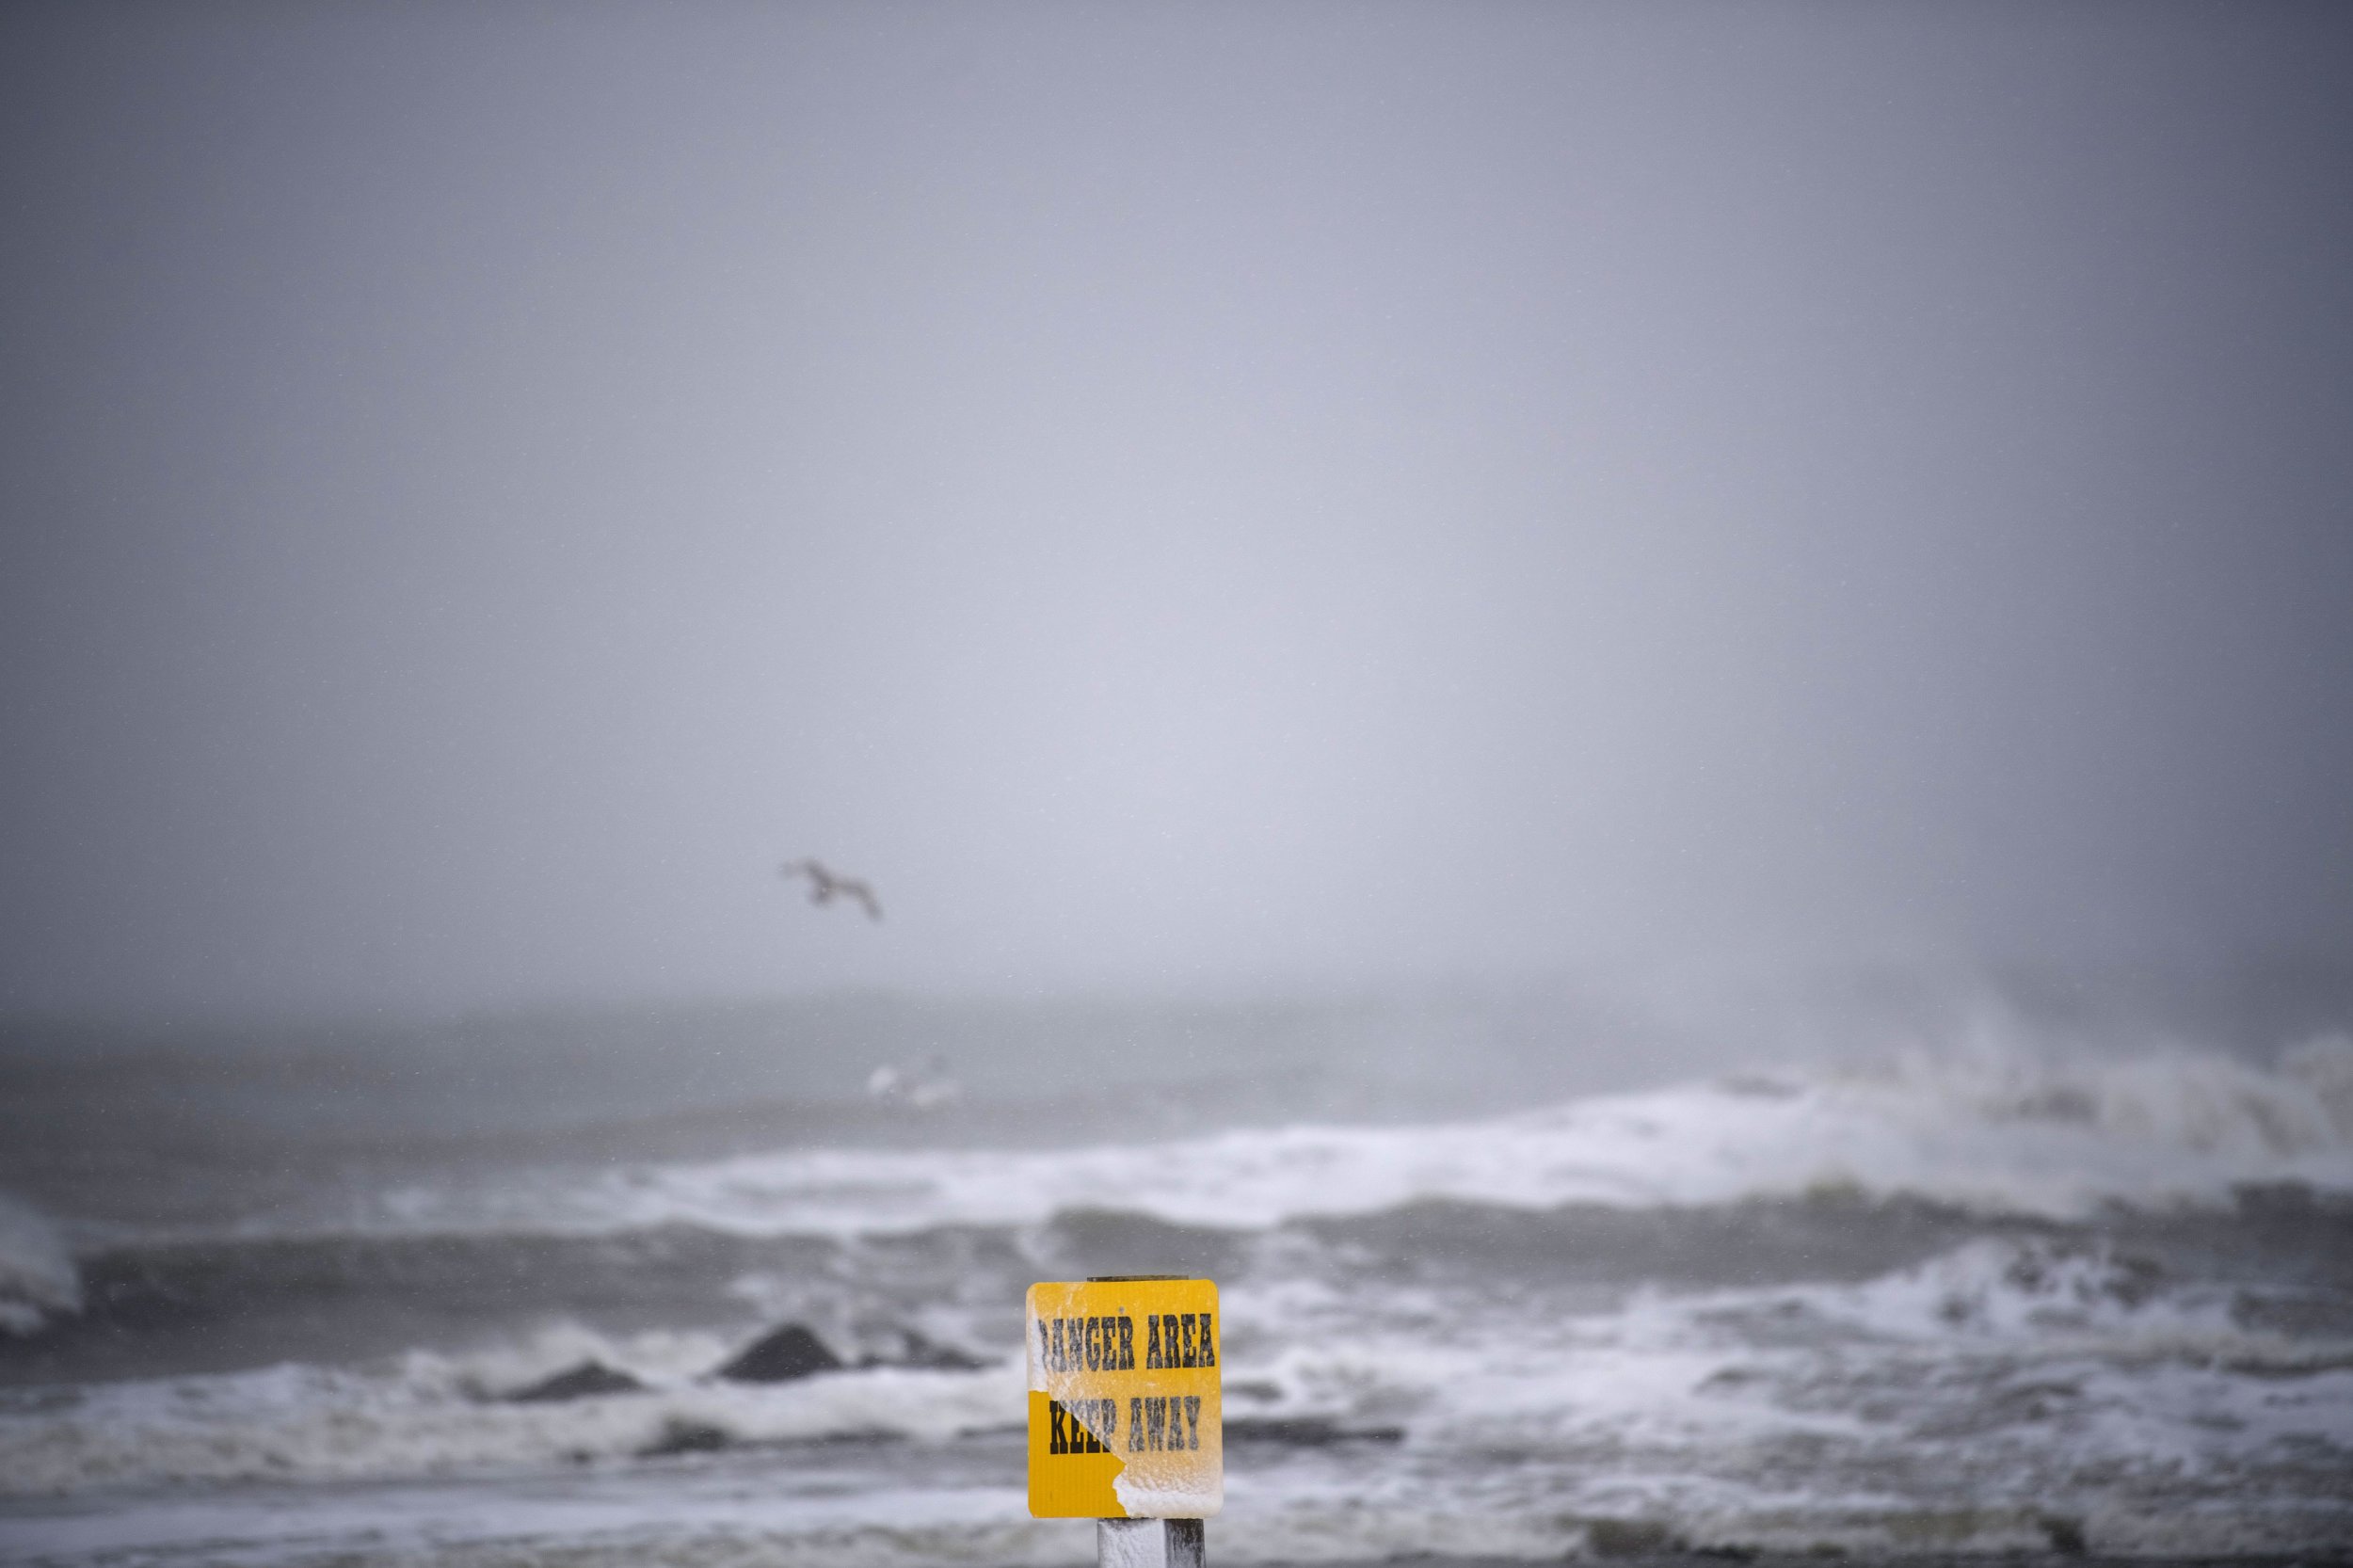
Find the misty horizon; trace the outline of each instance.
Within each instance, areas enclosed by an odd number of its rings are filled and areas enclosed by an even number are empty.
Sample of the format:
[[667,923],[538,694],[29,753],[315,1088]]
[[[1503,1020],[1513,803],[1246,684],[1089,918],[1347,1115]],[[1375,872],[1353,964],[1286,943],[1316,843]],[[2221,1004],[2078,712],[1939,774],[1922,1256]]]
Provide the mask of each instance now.
[[[20,6],[5,21],[7,422],[0,428],[0,1007],[16,1014],[446,1013],[530,1002],[862,987],[1151,991],[1520,978],[1639,964],[2231,964],[2353,948],[2353,543],[2349,494],[2345,24],[2295,8],[1341,9],[528,10]],[[883,926],[818,918],[768,870],[807,854],[872,878],[891,911]]]

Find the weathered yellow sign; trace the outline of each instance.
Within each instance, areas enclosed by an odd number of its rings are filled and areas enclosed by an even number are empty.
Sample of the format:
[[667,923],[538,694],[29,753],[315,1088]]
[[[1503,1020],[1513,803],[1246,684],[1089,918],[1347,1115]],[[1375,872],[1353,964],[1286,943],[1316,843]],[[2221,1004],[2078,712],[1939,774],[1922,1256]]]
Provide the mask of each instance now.
[[1219,1362],[1223,1342],[1215,1284],[1206,1279],[1137,1277],[1032,1285],[1028,1294],[1029,1494],[1031,1512],[1037,1517],[1204,1518],[1220,1512],[1223,1496]]

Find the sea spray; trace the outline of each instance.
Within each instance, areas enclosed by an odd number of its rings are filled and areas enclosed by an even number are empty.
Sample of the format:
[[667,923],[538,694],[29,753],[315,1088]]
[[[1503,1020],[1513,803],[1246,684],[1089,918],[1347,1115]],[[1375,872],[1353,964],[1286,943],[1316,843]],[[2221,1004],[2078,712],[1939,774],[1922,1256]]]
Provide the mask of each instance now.
[[37,1210],[5,1193],[0,1193],[0,1332],[29,1336],[57,1316],[78,1312],[83,1303],[79,1272],[53,1224]]

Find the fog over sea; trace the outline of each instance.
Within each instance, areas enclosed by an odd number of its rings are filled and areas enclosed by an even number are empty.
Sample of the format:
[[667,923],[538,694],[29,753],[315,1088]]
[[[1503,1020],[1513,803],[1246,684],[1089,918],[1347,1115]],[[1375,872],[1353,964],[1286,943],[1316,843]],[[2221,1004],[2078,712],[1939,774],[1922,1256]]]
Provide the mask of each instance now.
[[[485,1016],[390,1035],[288,1028],[234,1040],[118,1039],[71,1051],[20,1029],[0,1071],[0,1558],[36,1563],[1007,1563],[1088,1560],[1088,1526],[1029,1519],[1023,1498],[1021,1293],[1032,1280],[1146,1271],[1209,1274],[1224,1293],[1228,1505],[1209,1537],[1220,1561],[1633,1553],[2341,1553],[2353,1546],[2353,1040],[2324,1028],[2270,1043],[2195,1042],[2050,990],[1856,984],[1753,1009],[1751,1051],[1565,987],[1300,1000],[962,1001],[870,994],[769,1003]],[[843,1367],[767,1384],[712,1375],[744,1347],[788,1322],[808,1328]],[[587,1362],[629,1380],[569,1399],[512,1398]],[[886,1064],[926,1086],[926,1105],[869,1088]]]
[[1088,1524],[1028,1516],[1021,1310],[1032,1282],[1167,1272],[1215,1279],[1226,1488],[1208,1545],[1219,1564],[1605,1560],[2218,1559],[2353,1562],[2353,8],[2276,0],[1825,5],[1810,0],[1263,0],[1222,4],[12,0],[0,7],[0,1568],[1045,1568],[1092,1558]]

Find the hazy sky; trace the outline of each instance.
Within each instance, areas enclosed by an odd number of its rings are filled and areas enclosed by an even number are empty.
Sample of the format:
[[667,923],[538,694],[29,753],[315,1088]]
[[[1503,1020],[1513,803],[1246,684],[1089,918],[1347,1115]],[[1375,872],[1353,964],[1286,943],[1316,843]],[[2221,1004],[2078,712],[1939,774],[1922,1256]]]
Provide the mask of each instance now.
[[[889,985],[1161,986],[1513,972],[1673,955],[1908,946],[2057,958],[2353,950],[2353,9],[2265,5],[999,6],[75,4],[0,8],[0,1010],[247,1011]],[[792,903],[773,864],[811,851],[875,879],[884,925]]]

